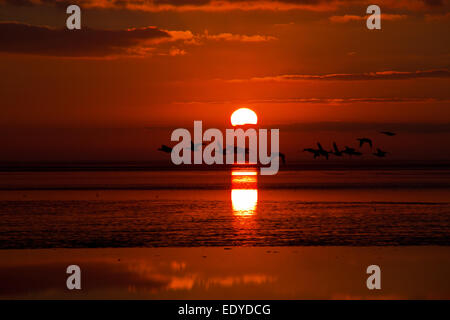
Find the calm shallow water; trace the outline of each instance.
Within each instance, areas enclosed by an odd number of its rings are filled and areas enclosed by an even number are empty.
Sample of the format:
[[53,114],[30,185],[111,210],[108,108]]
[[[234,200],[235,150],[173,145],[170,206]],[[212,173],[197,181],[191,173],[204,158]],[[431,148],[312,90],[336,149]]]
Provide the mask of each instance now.
[[356,246],[379,245],[450,245],[450,172],[441,170],[363,171],[284,171],[275,176],[260,176],[252,169],[229,171],[209,171],[93,172],[46,172],[2,173],[0,185],[0,249],[17,248],[149,247],[172,246],[244,246],[345,245]]
[[[226,247],[166,248],[47,249],[29,250],[0,250],[0,299],[16,299],[450,299],[450,248],[441,246],[401,247],[311,247]],[[366,286],[366,267],[375,263],[380,265],[382,271],[381,284],[382,290],[368,290]],[[66,290],[66,267],[75,263],[82,269],[81,290]]]

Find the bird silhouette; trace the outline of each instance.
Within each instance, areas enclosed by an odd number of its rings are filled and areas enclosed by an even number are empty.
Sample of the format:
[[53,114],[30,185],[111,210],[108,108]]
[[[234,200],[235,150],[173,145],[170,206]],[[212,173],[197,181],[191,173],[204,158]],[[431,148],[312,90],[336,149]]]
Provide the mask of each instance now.
[[284,166],[286,163],[286,159],[285,154],[284,154],[280,152],[276,152],[271,154],[271,159],[278,157],[280,157]]
[[[249,154],[249,148],[242,148],[237,146],[233,146],[227,145],[227,148],[222,148],[222,146],[220,142],[217,142],[219,148],[222,149],[222,152],[224,155],[228,153],[229,150],[233,150],[235,154],[242,153]],[[271,154],[271,159],[278,157],[280,157],[282,161],[283,164],[286,164],[286,159],[285,154],[284,154],[280,152],[276,152]]]
[[345,146],[344,150],[341,152],[344,153],[350,156],[354,155],[357,156],[361,156],[362,154],[362,153],[357,151],[353,148],[351,148],[347,146]]
[[377,147],[377,152],[372,154],[376,156],[379,157],[385,157],[388,152],[383,151],[378,148]]
[[234,154],[245,153],[245,154],[249,154],[249,148],[243,148],[236,146],[227,145],[227,147],[226,148],[222,148],[222,146],[220,142],[217,143],[220,149],[222,149],[222,153],[225,154],[229,153],[227,152],[233,150]]
[[344,151],[343,149],[342,153],[347,153],[356,151],[355,149],[347,146],[345,146]]
[[329,154],[332,153],[332,152],[324,150],[320,143],[318,142],[317,141],[317,145],[319,149],[318,150],[320,155],[324,156],[328,161],[329,158]]
[[199,149],[198,148],[203,145],[207,145],[204,143],[200,143],[194,144],[191,140],[191,146],[190,150],[196,152],[194,151],[199,151]]
[[226,155],[228,150],[226,149],[228,148],[223,148],[221,143],[218,141],[217,140],[217,144],[219,148],[222,152],[223,155]]
[[343,155],[342,151],[339,150],[337,146],[336,142],[333,142],[333,146],[334,152],[331,153],[334,154],[336,156],[341,156]]
[[228,149],[229,150],[233,149],[233,150],[235,154],[242,153],[248,154],[249,152],[249,148],[243,148],[236,146],[232,147],[234,146],[228,146],[227,150]]
[[395,136],[396,134],[396,133],[388,131],[379,131],[379,133],[389,136]]
[[171,153],[173,148],[166,145],[161,145],[161,147],[156,150],[167,153]]
[[319,150],[311,148],[306,148],[302,151],[304,152],[308,152],[313,154],[314,158],[315,159],[320,156],[320,154]]
[[360,142],[359,147],[361,147],[365,144],[363,143],[368,143],[371,149],[372,147],[372,140],[368,138],[358,138],[357,140]]

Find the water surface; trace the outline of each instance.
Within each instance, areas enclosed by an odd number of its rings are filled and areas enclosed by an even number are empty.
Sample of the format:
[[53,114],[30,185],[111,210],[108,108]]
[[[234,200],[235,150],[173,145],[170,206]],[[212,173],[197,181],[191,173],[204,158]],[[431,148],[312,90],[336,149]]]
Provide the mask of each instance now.
[[450,170],[387,170],[281,171],[277,176],[259,176],[254,168],[242,168],[238,170],[205,171],[37,172],[24,172],[0,173],[0,248],[46,248],[200,246],[278,246],[343,245],[348,246],[399,245],[450,245]]

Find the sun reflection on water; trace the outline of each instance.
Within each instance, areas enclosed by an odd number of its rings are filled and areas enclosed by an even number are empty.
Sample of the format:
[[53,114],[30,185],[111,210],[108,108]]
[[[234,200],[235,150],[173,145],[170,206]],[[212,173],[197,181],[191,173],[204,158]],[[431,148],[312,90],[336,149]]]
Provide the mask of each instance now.
[[232,172],[232,183],[231,198],[233,210],[234,215],[239,216],[250,216],[254,214],[257,206],[258,196],[257,183],[257,179],[256,170],[249,171],[242,171],[236,170]]
[[234,214],[239,215],[253,215],[255,211],[257,202],[257,189],[250,190],[252,189],[233,189],[231,195],[232,199],[232,203]]

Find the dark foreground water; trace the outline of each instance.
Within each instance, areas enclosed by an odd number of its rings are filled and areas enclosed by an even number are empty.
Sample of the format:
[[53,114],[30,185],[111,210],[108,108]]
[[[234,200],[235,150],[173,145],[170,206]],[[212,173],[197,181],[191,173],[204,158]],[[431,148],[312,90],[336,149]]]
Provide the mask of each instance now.
[[[450,299],[450,248],[446,246],[358,247],[321,246],[317,247],[225,247],[165,248],[106,248],[82,249],[0,250],[0,299]],[[74,263],[81,268],[81,290],[68,290],[66,286],[67,277],[66,268]],[[369,290],[366,285],[368,265],[377,264],[381,269],[381,290]]]
[[1,173],[0,185],[0,249],[47,248],[134,247],[188,246],[319,246],[428,245],[450,245],[450,172],[433,170],[387,171],[284,171],[273,177],[261,177],[252,169],[228,171],[177,172],[165,171],[139,172],[51,172]]

